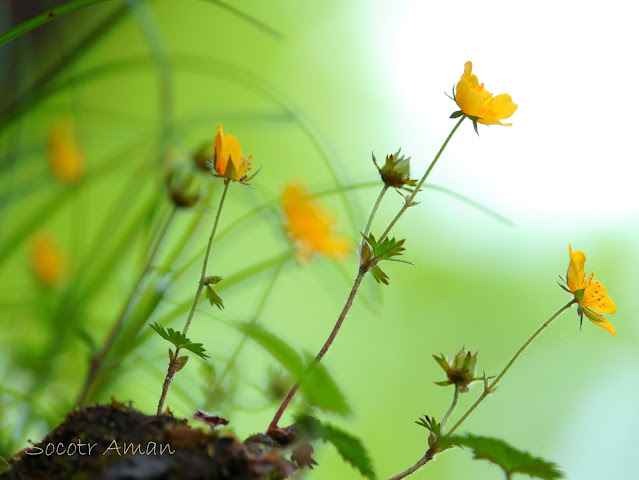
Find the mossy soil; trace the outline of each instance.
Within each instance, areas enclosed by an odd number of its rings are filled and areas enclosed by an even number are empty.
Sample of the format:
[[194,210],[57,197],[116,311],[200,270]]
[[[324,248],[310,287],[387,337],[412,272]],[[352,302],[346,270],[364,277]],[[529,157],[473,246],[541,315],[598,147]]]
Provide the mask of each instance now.
[[71,411],[62,423],[41,441],[15,455],[9,461],[11,468],[0,476],[0,480],[85,480],[160,480],[231,479],[244,480],[285,478],[295,470],[295,466],[283,457],[281,449],[270,442],[254,441],[241,442],[230,433],[213,431],[203,423],[203,428],[193,428],[183,419],[177,419],[170,415],[148,416],[127,405],[114,402],[107,405],[94,405]]

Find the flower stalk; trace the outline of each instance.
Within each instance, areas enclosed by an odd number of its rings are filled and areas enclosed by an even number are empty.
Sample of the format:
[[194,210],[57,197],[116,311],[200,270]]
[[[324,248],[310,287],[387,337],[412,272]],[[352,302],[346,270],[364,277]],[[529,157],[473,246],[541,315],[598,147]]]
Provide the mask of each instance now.
[[458,400],[460,391],[460,386],[457,384],[455,384],[453,399],[451,404],[448,410],[445,414],[441,421],[441,429],[443,429],[450,416],[455,409],[457,405]]
[[365,275],[368,271],[368,266],[360,266],[359,270],[349,295],[332,331],[319,352],[307,369],[303,377],[296,382],[285,398],[275,415],[269,426],[268,432],[278,428],[278,423],[282,415],[290,403],[299,388],[301,383],[308,374],[321,360],[327,352],[337,335],[352,305],[358,290]]
[[[319,352],[305,373],[304,377],[320,362],[332,344],[340,329],[344,320],[350,309],[364,277],[371,269],[374,265],[369,262],[361,261],[358,272],[346,302],[340,314],[332,331]],[[437,162],[452,137],[466,117],[464,114],[455,125],[442,145],[437,154],[420,180],[414,188],[411,194],[405,198],[405,203],[386,229],[378,241],[380,242],[388,235],[395,224],[407,209],[413,205],[413,201],[418,192]],[[299,388],[304,378],[300,378],[288,393],[275,415],[268,428],[268,431],[272,431],[278,428],[278,422]],[[376,214],[389,185],[385,183],[370,213],[365,229],[365,235],[368,235],[374,218]],[[362,240],[362,246],[365,244],[366,240]]]
[[[230,178],[225,178],[223,191],[207,246],[203,263],[201,274],[196,292],[187,320],[181,334],[186,336],[199,303],[203,290],[206,285],[206,273],[211,250],[229,187],[231,180]],[[162,388],[162,392],[158,403],[157,414],[161,415],[164,407],[164,403],[174,376],[183,366],[180,361],[179,353],[181,348],[176,346],[176,350],[169,363],[166,376]]]
[[490,385],[485,384],[484,390],[478,399],[466,412],[459,420],[446,434],[446,436],[451,435],[482,402],[489,394],[493,392],[498,383],[508,371],[523,352],[536,338],[539,334],[549,326],[558,316],[578,301],[573,299],[556,312],[530,336],[513,356],[504,368],[490,384]]
[[442,145],[437,154],[422,177],[413,190],[413,192],[405,199],[405,203],[397,214],[390,223],[378,240],[380,242],[388,235],[396,223],[408,208],[413,205],[413,201],[419,191],[433,169],[452,137],[466,117],[467,116],[463,115],[455,125]]

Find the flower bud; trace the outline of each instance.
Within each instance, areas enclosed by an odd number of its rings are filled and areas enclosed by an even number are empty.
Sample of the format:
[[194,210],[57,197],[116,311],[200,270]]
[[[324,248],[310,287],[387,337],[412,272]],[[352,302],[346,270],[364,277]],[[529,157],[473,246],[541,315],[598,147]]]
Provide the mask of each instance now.
[[464,346],[452,360],[442,355],[438,356],[433,355],[433,357],[446,373],[448,380],[434,383],[441,386],[456,385],[462,394],[468,391],[468,387],[472,382],[482,380],[482,377],[475,377],[476,371],[478,351],[473,356],[470,351],[466,352]]
[[418,181],[410,179],[410,157],[406,157],[400,155],[401,147],[395,154],[387,155],[386,157],[385,164],[380,168],[373,153],[372,157],[374,162],[384,183],[389,187],[397,188],[414,187]]
[[191,158],[196,168],[201,171],[209,173],[214,169],[213,161],[213,157],[212,153],[214,148],[212,141],[203,142],[199,148],[193,152]]
[[189,208],[195,205],[201,196],[201,189],[196,185],[197,180],[193,172],[183,165],[173,165],[169,170],[166,176],[165,181],[170,199],[177,208]]

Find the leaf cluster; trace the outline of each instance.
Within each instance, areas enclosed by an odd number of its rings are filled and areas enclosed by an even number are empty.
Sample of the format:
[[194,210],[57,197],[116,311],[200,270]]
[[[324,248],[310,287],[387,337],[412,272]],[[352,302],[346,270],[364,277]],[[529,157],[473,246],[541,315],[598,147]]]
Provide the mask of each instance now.
[[197,355],[203,359],[210,358],[206,353],[202,343],[197,343],[193,342],[180,332],[169,327],[166,329],[156,322],[152,325],[149,326],[163,338],[173,344],[178,349],[186,349]]
[[367,236],[363,235],[365,242],[362,246],[362,250],[361,254],[362,260],[362,265],[368,266],[374,279],[379,283],[389,285],[389,278],[383,270],[379,266],[379,262],[384,261],[396,261],[404,263],[411,263],[406,261],[395,258],[393,257],[401,256],[405,250],[403,246],[405,239],[398,240],[393,237],[385,237],[379,242],[372,233]]

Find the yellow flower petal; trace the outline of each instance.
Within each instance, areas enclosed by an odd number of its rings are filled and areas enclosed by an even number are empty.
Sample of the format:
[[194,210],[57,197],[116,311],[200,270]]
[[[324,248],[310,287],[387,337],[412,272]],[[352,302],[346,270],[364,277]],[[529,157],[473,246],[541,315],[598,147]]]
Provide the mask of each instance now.
[[[247,173],[250,169],[251,163],[242,156],[241,144],[234,136],[223,133],[222,124],[218,123],[217,132],[214,141],[214,167],[218,175],[237,180],[241,180]],[[234,172],[228,168],[229,158],[233,165]]]
[[58,246],[50,236],[40,235],[32,242],[30,254],[32,268],[38,281],[44,286],[49,288],[59,284],[63,277],[66,269],[66,262],[64,257]]
[[613,336],[617,334],[614,328],[604,317],[592,310],[603,313],[616,313],[616,306],[610,297],[609,297],[605,288],[599,281],[594,280],[594,272],[586,279],[584,270],[586,257],[583,251],[573,251],[569,243],[569,256],[570,260],[566,279],[568,286],[579,306],[579,312],[582,312],[594,323],[610,332]]
[[51,126],[49,131],[48,146],[48,156],[51,173],[56,179],[63,183],[70,184],[74,184],[81,180],[86,171],[86,167],[84,154],[79,144],[76,139],[73,126],[69,120],[63,118],[55,121]]
[[472,62],[466,62],[463,73],[455,89],[455,100],[462,112],[467,115],[473,117],[478,117],[477,122],[488,125],[495,125],[510,126],[510,123],[502,123],[501,120],[508,118],[517,110],[518,106],[514,104],[510,95],[506,94],[502,94],[495,96],[484,88],[484,84],[480,84],[476,76],[472,74]]
[[585,266],[586,257],[583,251],[573,251],[571,246],[569,243],[569,258],[570,260],[566,278],[569,289],[573,292],[582,288],[582,285],[585,277],[584,264]]
[[460,108],[466,115],[477,116],[481,110],[481,108],[483,101],[482,95],[475,89],[471,85],[467,80],[463,79],[457,84],[455,92],[455,100]]
[[313,201],[307,196],[303,187],[291,185],[285,188],[282,198],[282,205],[286,218],[286,229],[289,236],[296,245],[301,258],[309,260],[314,252],[332,257],[341,257],[350,250],[349,242],[332,232],[333,220],[321,207],[318,203]]
[[589,279],[586,284],[582,301],[579,303],[584,307],[590,307],[595,310],[602,313],[616,313],[616,306],[607,293],[606,289],[599,281],[591,280]]
[[589,309],[584,309],[584,312],[589,320],[596,325],[603,328],[616,337],[616,330],[614,326],[607,320],[604,317]]

